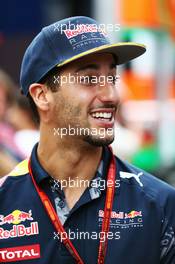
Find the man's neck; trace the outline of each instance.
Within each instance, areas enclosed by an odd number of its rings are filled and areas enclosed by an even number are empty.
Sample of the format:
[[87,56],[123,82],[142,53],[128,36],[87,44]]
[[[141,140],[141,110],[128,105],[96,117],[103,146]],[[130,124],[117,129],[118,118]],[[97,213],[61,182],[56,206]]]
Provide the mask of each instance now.
[[87,179],[91,180],[95,173],[99,165],[102,154],[102,147],[93,146],[86,142],[85,142],[71,138],[54,138],[46,133],[41,133],[40,140],[37,151],[38,158],[41,164],[46,171],[55,179],[60,181],[61,180],[74,179],[78,177],[78,179]]
[[[91,146],[87,143],[83,144],[76,144],[73,142],[70,146],[70,142],[66,144],[65,140],[54,142],[55,141],[50,142],[47,139],[47,143],[43,141],[41,137],[38,147],[37,152],[38,158],[41,164],[51,177],[60,182],[64,192],[69,207],[72,208],[77,201],[85,190],[87,185],[80,184],[80,180],[85,182],[85,181],[90,183],[96,172],[100,162],[102,154],[102,147]],[[70,186],[70,180],[74,181],[74,187]]]
[[102,147],[84,147],[69,145],[69,147],[65,145],[59,144],[54,144],[54,146],[48,143],[43,145],[40,141],[38,148],[37,153],[39,161],[44,168],[54,179],[59,180],[65,180],[69,178],[73,179],[78,177],[80,179],[91,179],[95,173],[98,167],[102,154]]

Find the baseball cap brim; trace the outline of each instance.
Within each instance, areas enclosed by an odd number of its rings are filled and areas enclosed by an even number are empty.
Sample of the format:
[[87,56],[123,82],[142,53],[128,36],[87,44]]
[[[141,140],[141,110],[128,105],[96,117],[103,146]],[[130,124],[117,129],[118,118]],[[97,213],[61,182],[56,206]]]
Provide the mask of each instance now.
[[80,58],[84,57],[91,54],[98,53],[103,53],[101,52],[114,54],[117,58],[117,63],[115,64],[119,65],[130,61],[131,60],[136,58],[143,54],[146,50],[146,49],[145,45],[136,43],[134,42],[121,42],[123,43],[109,44],[100,46],[86,51],[74,56],[69,59],[67,59],[60,63],[55,66],[59,67],[65,65]]

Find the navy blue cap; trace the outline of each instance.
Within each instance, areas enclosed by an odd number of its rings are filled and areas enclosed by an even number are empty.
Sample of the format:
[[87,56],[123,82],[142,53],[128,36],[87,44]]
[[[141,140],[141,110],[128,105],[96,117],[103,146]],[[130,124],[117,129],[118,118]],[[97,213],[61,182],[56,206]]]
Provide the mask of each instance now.
[[137,43],[130,42],[126,42],[111,44],[104,29],[98,22],[88,17],[80,16],[76,17],[70,17],[57,22],[43,28],[39,34],[35,37],[27,49],[24,55],[21,68],[20,80],[21,82],[21,87],[23,94],[27,95],[31,84],[39,82],[47,73],[55,67],[59,67],[77,59],[88,55],[89,54],[105,52],[115,54],[118,65],[129,61],[143,54],[146,50],[145,46]]

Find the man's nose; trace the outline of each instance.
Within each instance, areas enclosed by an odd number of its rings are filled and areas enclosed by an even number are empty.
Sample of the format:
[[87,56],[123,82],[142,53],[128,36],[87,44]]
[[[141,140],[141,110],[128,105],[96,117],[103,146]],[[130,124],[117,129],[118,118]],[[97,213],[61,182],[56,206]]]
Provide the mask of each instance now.
[[108,82],[103,85],[99,85],[98,90],[99,88],[99,97],[100,101],[104,102],[108,102],[115,103],[119,101],[119,96],[117,90],[116,84],[110,83]]

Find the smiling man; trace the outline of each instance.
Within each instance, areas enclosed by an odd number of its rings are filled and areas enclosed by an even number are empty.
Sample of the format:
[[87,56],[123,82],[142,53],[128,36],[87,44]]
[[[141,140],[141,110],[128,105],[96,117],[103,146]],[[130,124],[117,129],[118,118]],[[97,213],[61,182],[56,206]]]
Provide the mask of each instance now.
[[[57,93],[51,94],[55,103],[54,116],[54,127],[58,126],[63,128],[69,125],[73,128],[79,128],[80,134],[78,138],[78,132],[76,137],[66,137],[65,140],[69,140],[76,145],[81,143],[82,139],[85,142],[92,143],[89,145],[95,145],[100,146],[104,144],[108,145],[112,142],[114,137],[113,132],[114,120],[118,99],[115,83],[116,73],[116,65],[112,54],[107,53],[102,54],[90,55],[89,56],[78,60],[67,65],[60,71],[60,81],[64,75],[65,80],[69,81],[68,75],[76,77],[77,81],[70,83],[66,82],[59,87]],[[106,133],[103,139],[100,136],[99,128],[106,128]],[[106,84],[100,84],[100,77],[104,75]],[[31,87],[31,93],[38,88],[38,84]],[[97,132],[95,137],[95,128]]]
[[87,17],[72,17],[55,23],[42,29],[26,50],[21,67],[21,85],[22,93],[29,98],[31,105],[40,124],[40,142],[34,146],[30,159],[22,162],[7,176],[2,179],[0,191],[0,262],[51,264],[59,263],[64,264],[78,263],[85,264],[111,264],[118,263],[129,264],[140,263],[144,264],[175,263],[175,205],[175,190],[170,186],[141,170],[136,168],[114,156],[109,146],[114,140],[114,122],[119,100],[116,88],[116,65],[122,64],[143,54],[146,50],[143,45],[135,43],[122,43],[110,44],[106,34],[95,20]]

